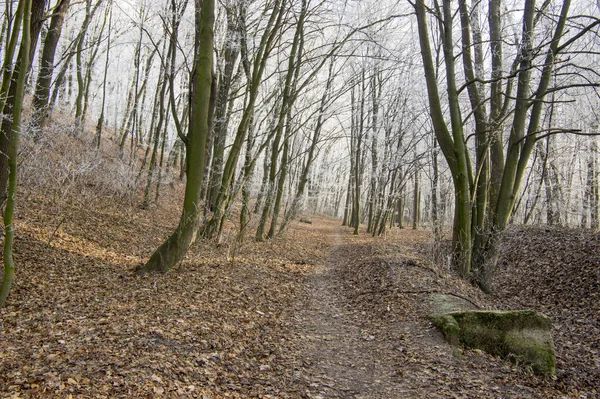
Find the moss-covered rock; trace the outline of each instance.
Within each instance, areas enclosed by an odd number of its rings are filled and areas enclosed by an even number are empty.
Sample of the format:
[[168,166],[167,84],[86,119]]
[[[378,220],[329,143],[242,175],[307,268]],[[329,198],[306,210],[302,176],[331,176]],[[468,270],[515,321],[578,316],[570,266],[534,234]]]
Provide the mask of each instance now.
[[469,348],[480,349],[492,354],[513,360],[531,367],[534,372],[541,374],[554,373],[555,369],[555,359],[554,346],[551,333],[551,320],[543,314],[532,310],[500,311],[486,311],[476,310],[470,311],[439,313],[430,315],[430,319],[442,332],[448,342],[454,345],[462,344]]

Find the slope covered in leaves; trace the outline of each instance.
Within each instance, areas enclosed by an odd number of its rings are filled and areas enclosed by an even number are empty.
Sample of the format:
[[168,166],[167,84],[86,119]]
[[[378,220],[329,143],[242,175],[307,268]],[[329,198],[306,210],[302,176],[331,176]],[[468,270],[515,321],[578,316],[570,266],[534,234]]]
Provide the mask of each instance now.
[[146,258],[173,226],[178,210],[166,206],[171,200],[147,211],[97,201],[94,209],[85,210],[77,203],[62,204],[61,214],[53,214],[53,205],[31,194],[23,200],[18,223],[19,237],[16,244],[17,276],[8,306],[0,310],[0,353],[0,397],[149,397],[201,397],[205,394],[211,397],[233,394],[242,397],[278,391],[285,382],[286,371],[282,344],[287,338],[285,333],[298,289],[297,280],[326,243],[300,232],[292,233],[289,237],[266,244],[250,244],[236,248],[226,245],[216,250],[213,243],[199,243],[177,269],[166,275],[135,275],[132,269]]
[[[90,162],[67,161],[64,154],[74,153],[56,140],[51,148],[52,161],[35,154],[26,158],[19,200],[15,254],[17,275],[7,307],[0,309],[0,397],[57,398],[219,398],[223,397],[304,398],[413,398],[484,397],[523,398],[599,397],[599,282],[598,235],[582,230],[517,228],[508,232],[494,295],[488,296],[452,274],[444,264],[431,262],[439,253],[426,246],[431,237],[427,231],[393,230],[383,238],[355,237],[336,220],[314,217],[313,224],[293,223],[286,235],[264,243],[238,243],[234,223],[226,227],[221,247],[212,242],[198,241],[180,265],[166,275],[136,275],[132,270],[149,256],[178,222],[182,185],[176,181],[162,189],[160,201],[146,210],[139,209],[140,198],[128,195],[127,186],[114,186],[109,171],[136,182],[128,165],[115,166],[100,154],[88,154]],[[476,351],[455,350],[447,345],[425,317],[431,310],[431,293],[455,294],[482,308],[526,307],[544,311],[554,319],[558,360],[557,381],[542,379],[513,364]]]
[[600,397],[600,321],[600,233],[582,229],[571,229],[556,227],[511,228],[507,233],[501,251],[501,260],[495,282],[496,303],[503,307],[527,307],[542,311],[550,316],[554,322],[553,328],[557,357],[557,385],[572,392],[582,391],[584,397]]

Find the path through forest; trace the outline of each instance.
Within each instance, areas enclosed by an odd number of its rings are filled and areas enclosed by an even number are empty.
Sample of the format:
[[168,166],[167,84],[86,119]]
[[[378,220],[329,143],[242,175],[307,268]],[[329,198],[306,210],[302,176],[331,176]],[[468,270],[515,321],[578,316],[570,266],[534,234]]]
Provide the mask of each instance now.
[[[61,209],[44,198],[30,196],[30,207],[21,209],[17,245],[18,276],[7,307],[0,309],[0,398],[579,398],[576,384],[587,387],[587,398],[594,397],[593,371],[588,373],[563,352],[560,356],[563,389],[561,392],[553,381],[531,375],[527,370],[479,351],[452,349],[426,318],[432,310],[430,293],[457,293],[484,307],[490,306],[490,298],[427,258],[428,231],[391,230],[386,237],[353,236],[351,230],[340,226],[340,220],[314,217],[312,225],[294,222],[285,236],[262,244],[249,240],[242,245],[225,236],[225,245],[199,241],[177,268],[164,275],[141,275],[132,272],[173,227],[165,223],[175,213],[167,200],[163,206],[147,211],[120,206],[112,202],[63,204]],[[585,376],[591,383],[579,382],[564,371],[577,364],[573,375]]]
[[340,287],[335,271],[348,261],[347,256],[353,252],[343,238],[339,228],[333,231],[334,243],[322,267],[318,268],[307,280],[309,296],[306,301],[299,306],[300,310],[296,317],[298,332],[297,337],[306,343],[297,376],[305,381],[309,395],[316,398],[335,397],[377,398],[397,397],[397,369],[394,365],[392,353],[398,351],[397,343],[387,337],[382,341],[379,337],[375,337],[370,330],[362,328],[357,318],[361,315],[346,308],[339,293]]
[[414,398],[485,397],[555,397],[557,393],[540,385],[540,381],[531,378],[528,385],[514,378],[525,374],[513,365],[477,351],[464,351],[449,347],[427,320],[426,315],[432,311],[430,292],[451,292],[467,288],[446,285],[446,280],[434,270],[415,261],[415,243],[404,241],[402,246],[396,246],[391,259],[383,247],[368,239],[351,236],[347,230],[334,226],[329,232],[333,242],[328,254],[306,279],[306,297],[298,305],[296,338],[302,342],[294,376],[305,386],[304,396],[311,398]]

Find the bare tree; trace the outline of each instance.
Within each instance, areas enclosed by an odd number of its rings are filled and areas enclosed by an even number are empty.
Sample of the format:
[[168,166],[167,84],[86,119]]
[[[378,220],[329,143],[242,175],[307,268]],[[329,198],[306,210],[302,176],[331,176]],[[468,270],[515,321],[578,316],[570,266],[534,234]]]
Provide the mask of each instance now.
[[193,81],[194,89],[191,101],[191,118],[189,131],[185,138],[186,152],[187,156],[186,165],[187,180],[182,214],[178,226],[172,234],[152,255],[146,264],[138,269],[139,272],[157,271],[165,272],[180,261],[196,238],[201,211],[200,200],[200,195],[204,174],[206,139],[209,133],[209,115],[212,79],[213,55],[213,35],[215,4],[214,0],[203,0],[196,2],[196,12],[200,14],[197,20],[198,42],[197,62]]
[[[4,271],[2,281],[0,285],[0,307],[4,306],[14,278],[15,266],[13,258],[13,246],[15,235],[15,228],[13,224],[13,217],[15,206],[17,182],[17,161],[21,131],[21,121],[26,80],[30,62],[32,9],[32,0],[20,0],[15,18],[22,21],[22,30],[20,48],[14,74],[19,77],[15,83],[14,97],[12,101],[12,106],[10,138],[6,155],[8,167],[8,174],[7,197],[3,215],[4,229],[3,261]],[[12,33],[13,35],[19,33],[17,28]],[[12,37],[11,42],[17,39],[16,37]],[[4,62],[10,61],[7,56]],[[15,26],[21,25],[19,21]]]

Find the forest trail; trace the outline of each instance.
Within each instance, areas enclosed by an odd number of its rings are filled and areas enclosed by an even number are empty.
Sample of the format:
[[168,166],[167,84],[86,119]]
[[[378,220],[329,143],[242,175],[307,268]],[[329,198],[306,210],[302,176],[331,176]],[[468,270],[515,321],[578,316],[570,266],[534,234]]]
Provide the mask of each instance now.
[[[447,286],[437,271],[416,261],[415,242],[405,241],[395,248],[392,259],[383,247],[364,237],[354,237],[348,230],[335,226],[329,231],[331,246],[326,257],[306,278],[306,296],[297,304],[298,313],[294,315],[297,345],[300,349],[294,367],[294,380],[304,386],[303,397],[320,399],[333,398],[354,398],[358,399],[480,397],[522,397],[535,398],[556,397],[557,393],[542,386],[534,378],[529,386],[513,379],[514,374],[524,374],[512,365],[477,351],[464,351],[452,348],[446,344],[440,334],[427,320],[427,314],[432,313],[432,301],[428,292],[466,292],[478,296],[477,292],[455,281],[459,286]],[[419,241],[419,233],[413,232],[413,240]]]
[[362,328],[356,319],[357,315],[345,307],[339,294],[341,288],[334,271],[343,263],[348,262],[349,244],[345,242],[339,228],[333,232],[333,244],[323,266],[307,279],[309,296],[307,303],[302,305],[300,311],[296,317],[298,332],[297,337],[306,343],[298,369],[297,376],[305,382],[310,396],[316,398],[340,397],[373,398],[396,397],[393,393],[396,389],[394,379],[398,371],[394,366],[390,352],[396,350],[394,342],[382,342],[368,330]]
[[[181,264],[167,274],[136,275],[133,271],[173,228],[175,211],[169,197],[153,209],[143,210],[95,197],[58,206],[44,197],[28,194],[29,207],[20,209],[16,259],[19,269],[8,305],[0,311],[0,398],[258,398],[269,399],[386,398],[545,398],[580,397],[575,386],[587,387],[587,398],[594,398],[595,371],[584,366],[595,359],[588,347],[594,345],[562,328],[566,335],[558,342],[573,342],[580,346],[559,346],[573,351],[559,353],[561,391],[553,381],[543,380],[513,364],[476,351],[452,349],[428,320],[431,292],[455,292],[485,307],[494,306],[489,297],[428,259],[429,231],[392,229],[385,237],[373,238],[363,232],[357,237],[337,219],[313,216],[313,224],[294,222],[285,235],[261,244],[250,239],[242,244],[227,235],[219,248],[211,241],[199,240]],[[590,353],[591,361],[573,354]],[[588,248],[597,248],[596,241],[591,240]],[[594,334],[581,328],[581,334]]]

